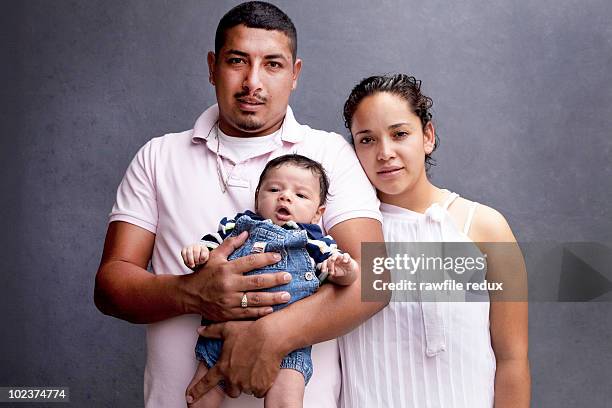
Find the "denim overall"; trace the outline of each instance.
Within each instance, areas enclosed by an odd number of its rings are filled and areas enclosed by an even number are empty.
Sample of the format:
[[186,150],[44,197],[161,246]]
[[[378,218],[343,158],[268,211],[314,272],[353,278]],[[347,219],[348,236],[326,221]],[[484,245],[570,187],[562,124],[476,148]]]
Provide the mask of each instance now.
[[[319,281],[315,274],[313,262],[306,249],[307,239],[307,234],[306,230],[286,229],[274,224],[268,220],[264,221],[254,220],[247,215],[243,215],[236,222],[235,228],[229,236],[235,236],[245,231],[250,232],[247,241],[230,255],[228,259],[232,260],[258,252],[276,252],[281,254],[281,259],[278,263],[246,273],[246,275],[252,275],[275,272],[289,272],[292,276],[292,280],[287,284],[267,289],[264,291],[286,291],[292,296],[288,303],[272,306],[275,311],[283,308],[292,303],[316,292],[319,286]],[[282,360],[281,367],[297,370],[303,374],[307,385],[313,371],[311,356],[311,346],[291,352]],[[211,368],[220,357],[223,344],[222,340],[199,337],[196,347],[196,354],[197,358]],[[202,325],[213,323],[203,320]]]

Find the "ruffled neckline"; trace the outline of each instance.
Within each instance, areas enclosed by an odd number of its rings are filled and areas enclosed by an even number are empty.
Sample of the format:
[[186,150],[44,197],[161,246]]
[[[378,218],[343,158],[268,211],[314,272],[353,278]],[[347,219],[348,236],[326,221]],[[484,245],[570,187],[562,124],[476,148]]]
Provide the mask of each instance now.
[[[430,218],[438,222],[441,222],[445,216],[446,210],[439,202],[432,203],[423,213],[411,210],[405,208],[382,202],[381,201],[380,211],[388,215],[391,215],[414,218]],[[447,190],[443,190],[448,193],[443,201],[445,202],[454,194]]]

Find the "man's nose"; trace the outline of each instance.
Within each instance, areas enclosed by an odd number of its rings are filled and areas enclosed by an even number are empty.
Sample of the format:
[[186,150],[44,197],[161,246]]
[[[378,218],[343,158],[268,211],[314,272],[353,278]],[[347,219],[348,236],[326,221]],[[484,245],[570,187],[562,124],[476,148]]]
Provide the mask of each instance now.
[[262,89],[260,68],[256,65],[252,65],[247,71],[244,79],[243,86],[244,88],[248,89],[251,93]]

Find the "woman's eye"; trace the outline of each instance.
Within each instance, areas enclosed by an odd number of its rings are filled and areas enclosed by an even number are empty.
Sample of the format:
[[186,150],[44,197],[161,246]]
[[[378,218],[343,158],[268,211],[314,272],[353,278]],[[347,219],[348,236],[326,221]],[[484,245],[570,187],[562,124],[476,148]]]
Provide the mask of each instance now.
[[409,136],[409,133],[404,131],[400,131],[396,133],[395,132],[395,137],[400,138],[405,138],[405,137]]
[[365,137],[360,140],[360,144],[368,144],[372,142],[373,140],[374,139],[369,137]]

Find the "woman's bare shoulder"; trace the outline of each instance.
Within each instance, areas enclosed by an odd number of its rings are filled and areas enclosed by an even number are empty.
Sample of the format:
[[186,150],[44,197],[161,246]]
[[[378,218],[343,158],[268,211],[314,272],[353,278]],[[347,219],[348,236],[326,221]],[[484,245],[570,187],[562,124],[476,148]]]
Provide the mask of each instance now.
[[516,240],[508,223],[504,216],[500,212],[493,208],[483,204],[479,204],[476,208],[469,236],[473,240],[477,242],[515,242]]

